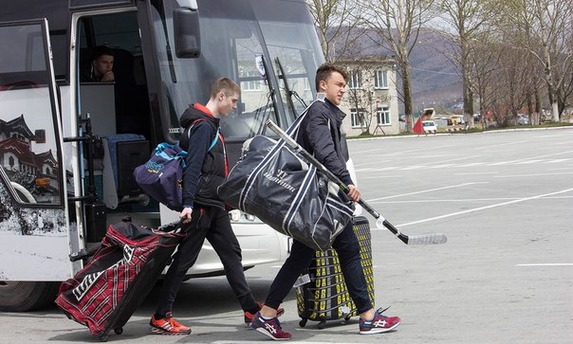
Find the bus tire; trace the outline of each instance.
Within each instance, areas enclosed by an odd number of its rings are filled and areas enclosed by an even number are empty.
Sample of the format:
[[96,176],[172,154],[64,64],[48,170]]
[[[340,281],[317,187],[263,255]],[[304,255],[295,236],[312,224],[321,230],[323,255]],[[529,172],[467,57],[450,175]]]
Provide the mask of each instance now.
[[56,298],[60,283],[58,282],[41,282],[7,281],[0,281],[0,311],[7,312],[22,312],[40,309],[53,304]]

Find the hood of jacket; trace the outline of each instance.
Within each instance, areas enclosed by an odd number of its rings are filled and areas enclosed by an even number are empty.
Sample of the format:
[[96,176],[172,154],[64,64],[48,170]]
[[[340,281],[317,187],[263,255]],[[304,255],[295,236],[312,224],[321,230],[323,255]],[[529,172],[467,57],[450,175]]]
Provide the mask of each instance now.
[[185,111],[182,115],[180,119],[180,124],[182,128],[187,128],[194,122],[199,119],[204,120],[212,125],[215,129],[219,127],[219,123],[220,119],[215,117],[200,110],[195,107],[195,104],[191,104]]

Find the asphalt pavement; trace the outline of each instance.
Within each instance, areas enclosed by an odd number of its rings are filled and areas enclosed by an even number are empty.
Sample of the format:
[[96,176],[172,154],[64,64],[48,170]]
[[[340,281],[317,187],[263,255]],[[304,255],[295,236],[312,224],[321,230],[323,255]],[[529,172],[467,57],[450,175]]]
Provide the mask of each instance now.
[[[281,319],[284,329],[294,334],[291,342],[318,343],[442,343],[446,344],[475,343],[564,344],[573,342],[573,134],[573,128],[537,130],[380,138],[348,141],[364,200],[405,233],[411,235],[440,232],[448,235],[448,243],[441,245],[412,247],[404,244],[385,229],[377,229],[372,216],[366,215],[371,220],[377,307],[391,307],[386,313],[401,316],[402,323],[395,332],[371,336],[359,336],[357,318],[348,322],[332,321],[322,330],[311,320],[303,329],[299,324],[294,289],[284,304],[286,312]],[[191,336],[158,336],[149,334],[148,321],[153,311],[158,291],[157,286],[126,325],[121,335],[110,334],[107,341],[122,343],[242,343],[271,342],[265,337],[242,325],[242,313],[224,277],[190,280],[181,287],[174,312],[178,320],[193,327]],[[0,313],[0,343],[51,343],[100,342],[84,327],[66,318],[56,307],[40,311],[25,313]],[[262,300],[279,267],[274,265],[256,266],[246,272],[255,296]]]

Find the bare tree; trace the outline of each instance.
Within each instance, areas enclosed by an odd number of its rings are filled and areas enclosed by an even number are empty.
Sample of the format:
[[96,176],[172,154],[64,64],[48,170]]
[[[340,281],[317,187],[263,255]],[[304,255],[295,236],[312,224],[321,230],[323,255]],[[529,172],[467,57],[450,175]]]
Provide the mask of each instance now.
[[382,47],[391,51],[395,54],[395,58],[401,78],[402,84],[402,90],[401,94],[404,105],[406,121],[406,132],[412,132],[413,114],[410,55],[417,42],[421,26],[431,18],[430,10],[434,0],[359,0],[364,9],[365,20],[369,28],[373,30],[376,37],[372,37],[374,41]]
[[573,50],[571,44],[571,37],[573,33],[573,23],[570,19],[573,15],[573,3],[569,0],[514,0],[501,3],[505,16],[514,26],[524,32],[530,44],[523,47],[531,53],[542,67],[544,79],[547,86],[547,93],[554,122],[560,120],[559,93],[568,88],[564,85],[571,80],[570,70],[573,57]]
[[482,33],[478,39],[480,43],[479,46],[474,46],[474,53],[469,55],[470,62],[472,67],[470,72],[472,76],[471,91],[478,96],[479,102],[479,111],[483,129],[487,128],[489,118],[496,96],[498,93],[497,88],[499,85],[497,76],[500,66],[500,60],[503,55],[503,51],[498,44],[493,41],[488,33]]
[[310,12],[314,20],[321,43],[323,53],[327,61],[334,62],[342,58],[349,59],[356,56],[357,46],[359,39],[365,32],[364,26],[362,26],[361,13],[356,1],[352,0],[307,0]]
[[462,80],[463,106],[465,120],[472,123],[471,119],[474,112],[474,100],[473,89],[475,88],[471,76],[474,60],[472,54],[479,45],[477,41],[481,31],[489,29],[483,26],[491,16],[491,12],[493,7],[490,0],[438,0],[437,6],[444,20],[444,28],[441,32],[451,37],[449,37],[455,44],[455,50],[451,52],[450,59],[457,65],[460,70]]

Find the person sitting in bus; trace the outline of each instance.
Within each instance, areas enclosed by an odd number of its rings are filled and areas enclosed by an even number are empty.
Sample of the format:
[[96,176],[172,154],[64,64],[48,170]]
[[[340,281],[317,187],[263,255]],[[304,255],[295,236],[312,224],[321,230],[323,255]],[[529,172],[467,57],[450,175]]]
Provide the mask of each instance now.
[[113,71],[114,59],[114,51],[110,48],[106,46],[99,46],[95,48],[89,71],[85,72],[82,78],[82,81],[103,82],[115,81],[115,76]]

